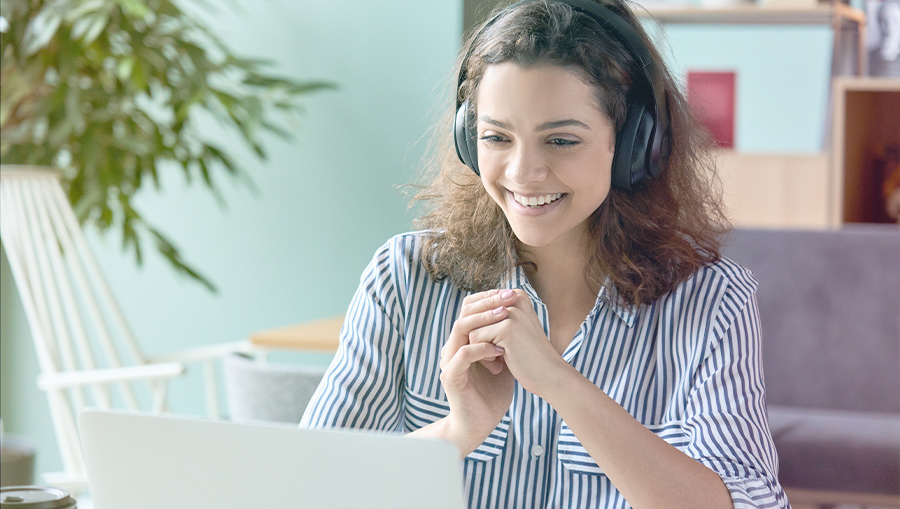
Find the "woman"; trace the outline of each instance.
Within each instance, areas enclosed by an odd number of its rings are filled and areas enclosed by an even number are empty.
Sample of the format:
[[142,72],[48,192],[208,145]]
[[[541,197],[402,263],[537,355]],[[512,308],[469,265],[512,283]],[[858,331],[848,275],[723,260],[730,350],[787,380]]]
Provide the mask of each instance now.
[[422,222],[425,230],[397,236],[380,249],[367,268],[348,312],[339,352],[306,412],[302,426],[389,430],[450,440],[459,447],[463,462],[469,507],[788,507],[776,477],[777,460],[766,421],[754,279],[746,270],[718,256],[718,237],[727,230],[706,152],[708,140],[689,115],[685,101],[629,8],[619,0],[598,5],[586,0],[521,2],[498,12],[471,36],[460,64],[454,150],[448,146],[434,182],[419,195],[433,206]]

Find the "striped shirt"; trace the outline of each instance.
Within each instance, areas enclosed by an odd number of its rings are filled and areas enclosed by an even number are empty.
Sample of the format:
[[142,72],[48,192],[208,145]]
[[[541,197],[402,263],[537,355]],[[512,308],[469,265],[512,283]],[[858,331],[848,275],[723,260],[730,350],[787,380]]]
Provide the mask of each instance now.
[[[562,357],[658,436],[719,474],[730,491],[735,508],[790,507],[776,476],[778,461],[768,427],[762,373],[755,279],[747,270],[726,259],[697,271],[692,277],[656,301],[636,308],[620,304],[614,291],[601,290],[593,308]],[[469,292],[460,290],[448,279],[435,281],[418,260],[423,231],[395,236],[379,249],[361,277],[361,283],[349,307],[338,352],[305,412],[300,426],[352,428],[409,433],[449,414],[450,410],[440,379],[439,354]],[[551,405],[516,384],[510,409],[488,438],[463,461],[466,499],[470,508],[623,508],[630,507]],[[545,331],[549,336],[548,312],[520,267],[511,272],[506,288],[520,288],[529,295]]]

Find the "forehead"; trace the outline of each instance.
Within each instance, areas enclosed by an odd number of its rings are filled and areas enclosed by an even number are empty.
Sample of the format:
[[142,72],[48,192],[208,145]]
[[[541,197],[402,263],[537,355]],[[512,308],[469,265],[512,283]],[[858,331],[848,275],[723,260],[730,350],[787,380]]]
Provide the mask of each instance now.
[[479,114],[496,115],[511,117],[527,116],[531,117],[558,116],[576,117],[600,114],[605,118],[599,103],[600,91],[588,82],[577,68],[547,63],[524,66],[509,62],[488,65],[485,69],[479,84],[476,97],[476,108]]

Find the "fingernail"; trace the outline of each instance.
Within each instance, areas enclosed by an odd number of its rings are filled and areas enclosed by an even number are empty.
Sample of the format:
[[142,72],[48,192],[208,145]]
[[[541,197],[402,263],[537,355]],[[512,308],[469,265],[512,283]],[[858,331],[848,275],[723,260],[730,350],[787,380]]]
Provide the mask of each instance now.
[[493,346],[494,349],[497,353],[501,354],[505,353],[505,350],[501,347],[494,345]]
[[512,290],[506,289],[507,290],[503,290],[500,294],[501,298],[505,300],[511,299],[513,297],[514,293]]
[[498,315],[502,314],[505,308],[503,307],[499,307],[492,310],[492,314],[497,315]]

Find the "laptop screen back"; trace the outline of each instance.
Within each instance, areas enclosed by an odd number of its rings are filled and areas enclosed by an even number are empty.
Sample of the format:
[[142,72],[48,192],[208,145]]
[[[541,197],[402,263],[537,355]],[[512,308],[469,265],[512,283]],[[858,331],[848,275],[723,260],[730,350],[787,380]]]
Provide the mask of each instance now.
[[462,469],[455,446],[446,442],[367,432],[343,430],[308,430],[276,425],[257,425],[166,416],[156,416],[88,410],[82,414],[80,426],[92,501],[95,509],[191,508],[242,509],[249,507],[412,508],[463,509]]

